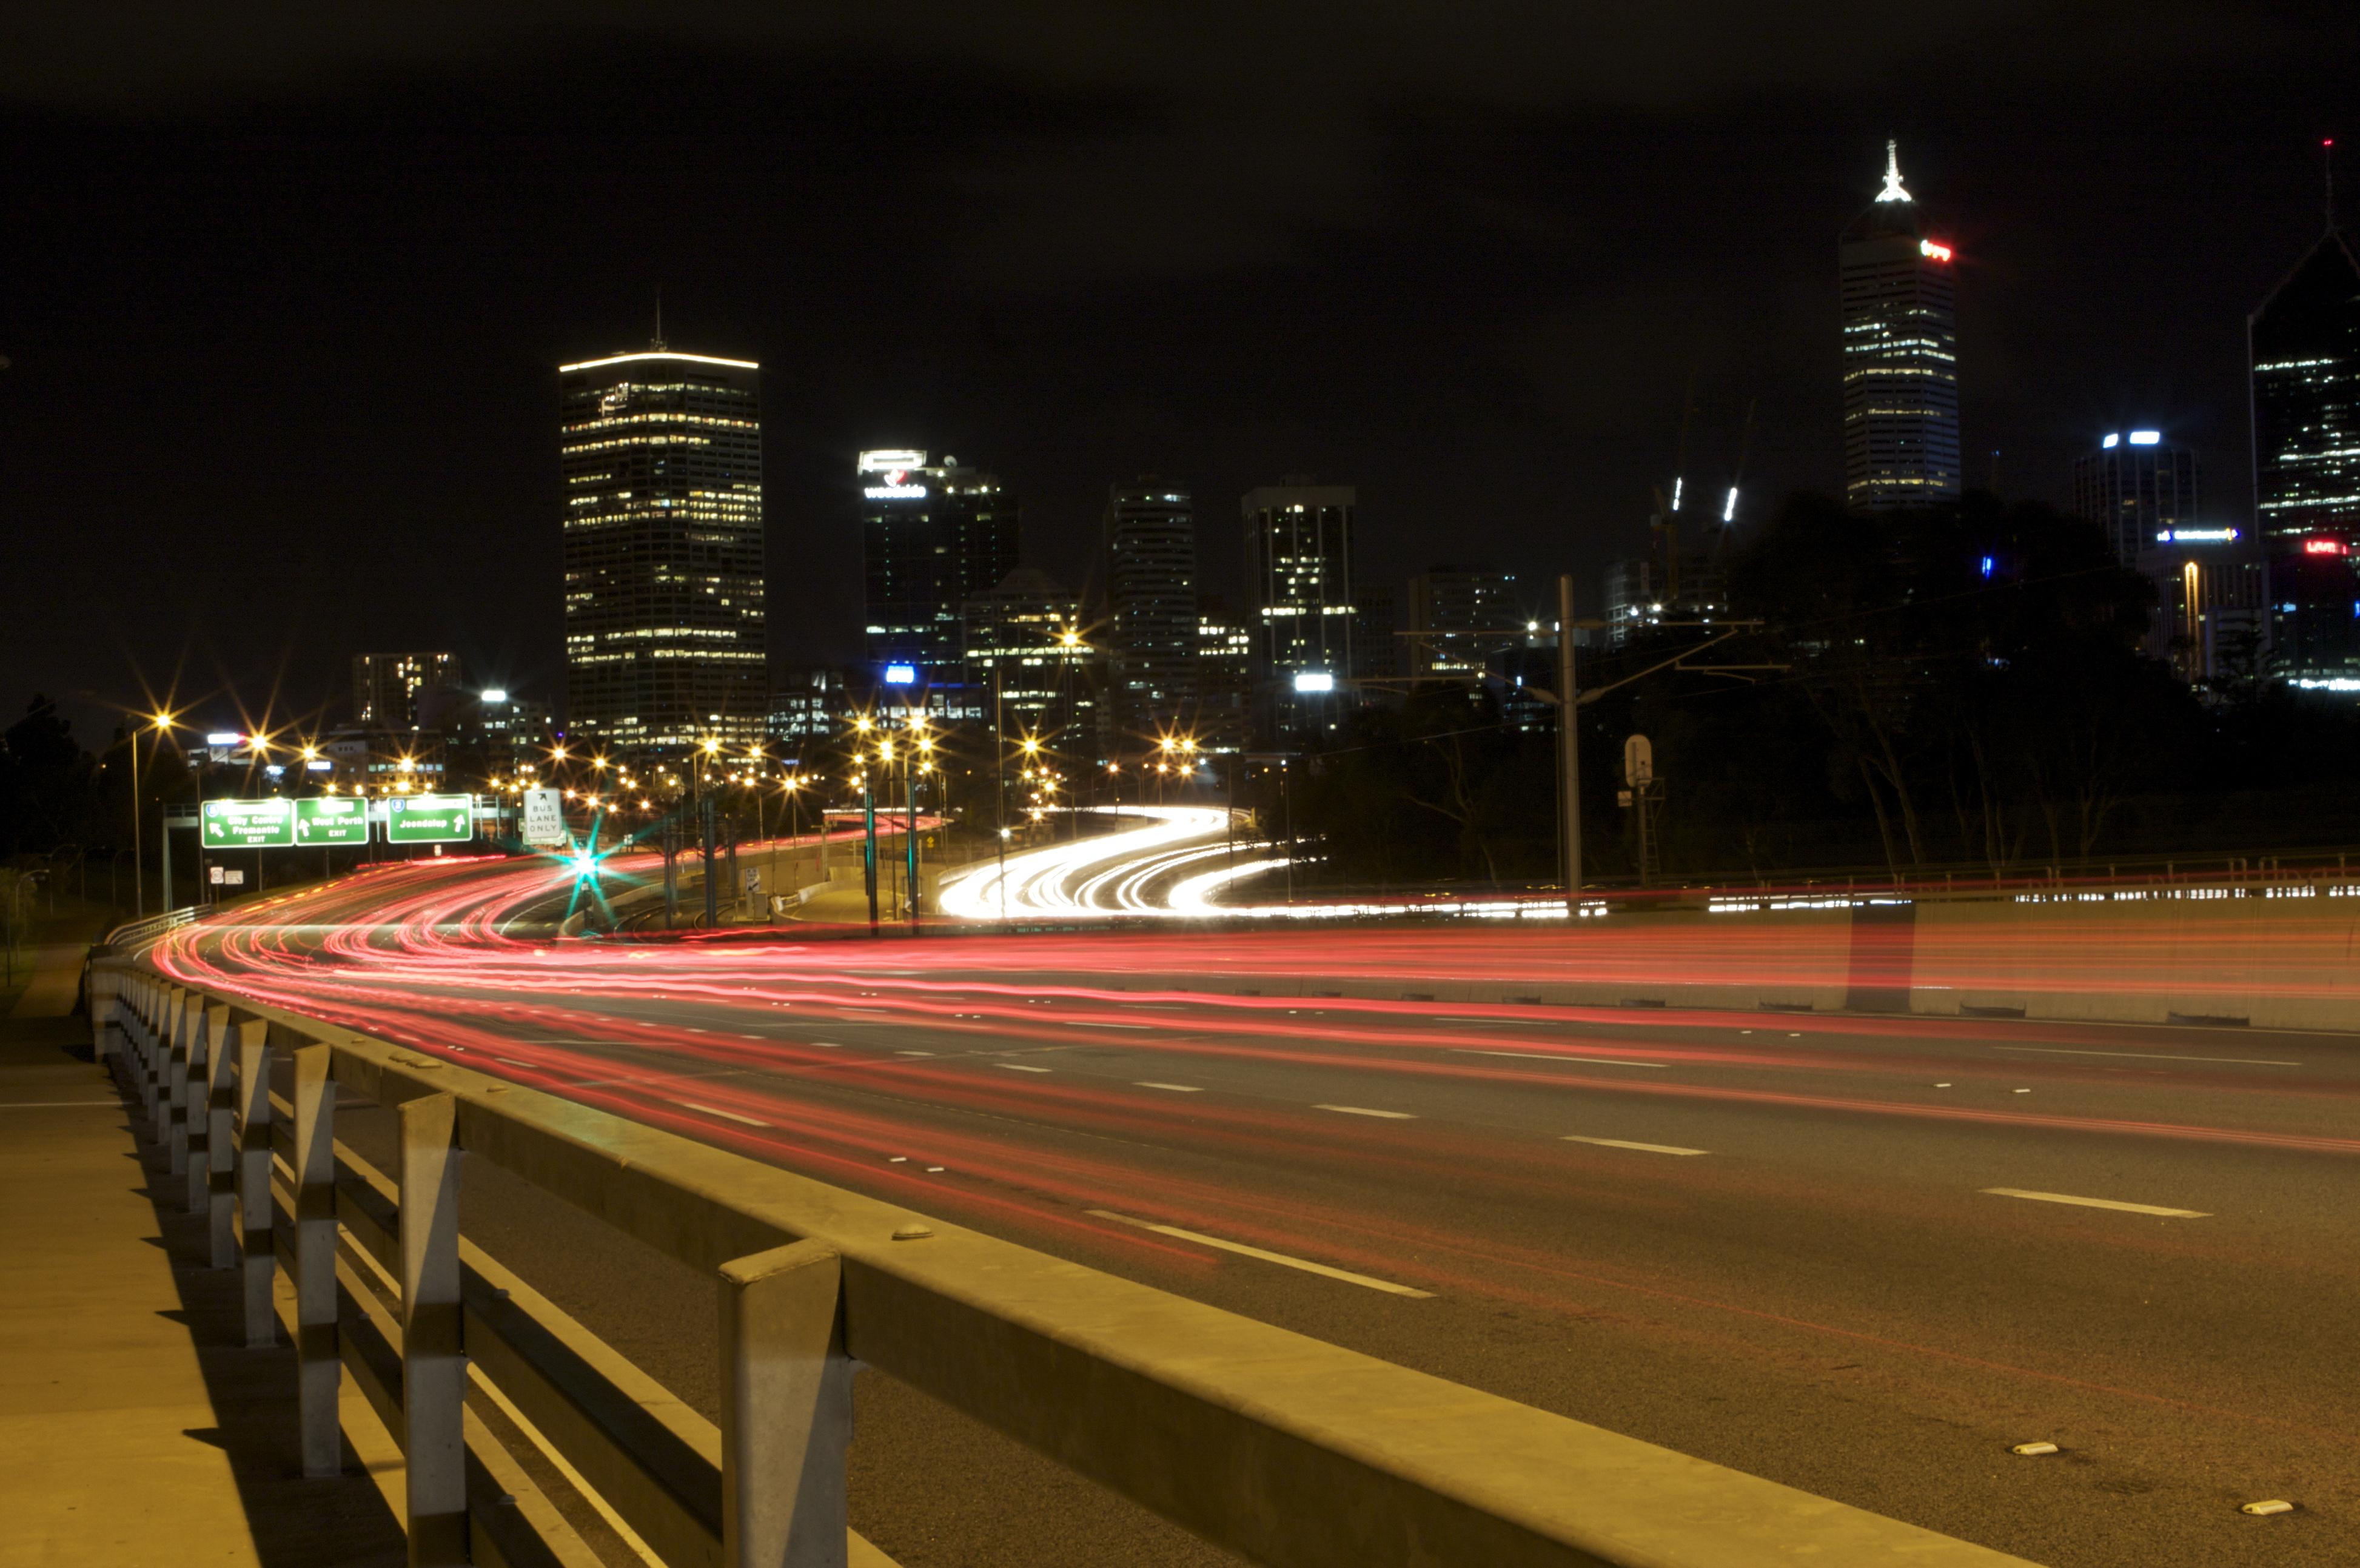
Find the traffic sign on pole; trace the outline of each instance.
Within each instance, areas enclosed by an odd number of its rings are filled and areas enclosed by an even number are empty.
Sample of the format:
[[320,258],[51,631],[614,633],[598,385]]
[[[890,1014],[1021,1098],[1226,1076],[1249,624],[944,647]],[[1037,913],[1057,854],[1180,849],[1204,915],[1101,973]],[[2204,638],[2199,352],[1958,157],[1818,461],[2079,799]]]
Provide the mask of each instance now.
[[475,834],[472,795],[440,795],[394,796],[384,800],[387,844],[458,843],[471,840]]
[[297,843],[294,801],[281,797],[252,800],[219,800],[202,801],[200,811],[201,842],[203,849],[217,850],[292,846]]
[[563,818],[561,790],[554,789],[533,789],[522,792],[523,822],[522,840],[529,846],[562,845],[569,842]]
[[294,843],[305,846],[321,846],[366,844],[370,833],[366,801],[356,798],[325,796],[294,800]]

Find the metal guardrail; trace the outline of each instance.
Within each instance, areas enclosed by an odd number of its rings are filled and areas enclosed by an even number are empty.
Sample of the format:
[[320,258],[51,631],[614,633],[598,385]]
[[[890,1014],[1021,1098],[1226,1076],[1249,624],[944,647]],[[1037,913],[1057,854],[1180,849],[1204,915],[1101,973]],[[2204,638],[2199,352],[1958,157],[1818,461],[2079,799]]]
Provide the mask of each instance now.
[[192,906],[175,909],[115,927],[104,937],[103,942],[108,946],[127,947],[141,944],[180,926],[191,923],[196,919],[199,910]]
[[[846,1528],[845,1470],[853,1370],[869,1365],[995,1427],[1230,1551],[1283,1568],[1451,1564],[1720,1568],[1778,1563],[1905,1563],[1923,1568],[2001,1568],[2022,1561],[1281,1330],[304,1017],[189,988],[110,955],[93,973],[97,1053],[115,1057],[212,1230],[213,1265],[244,1271],[247,1343],[275,1344],[283,1311],[298,1353],[304,1473],[334,1474],[340,1462],[337,1392],[347,1375],[404,1452],[411,1563],[589,1564],[596,1561],[497,1432],[543,1446],[665,1564],[819,1568],[887,1561]],[[720,1281],[721,1422],[710,1424],[465,1239],[458,1203],[462,1150],[541,1187]],[[333,1138],[339,1089],[398,1112],[398,1169],[379,1172]]]

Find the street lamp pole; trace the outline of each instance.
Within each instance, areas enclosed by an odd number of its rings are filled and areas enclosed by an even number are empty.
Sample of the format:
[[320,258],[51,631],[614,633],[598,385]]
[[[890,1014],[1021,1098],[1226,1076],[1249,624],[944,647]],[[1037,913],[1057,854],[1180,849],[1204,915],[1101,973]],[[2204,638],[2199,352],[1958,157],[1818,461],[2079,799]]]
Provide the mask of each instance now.
[[139,787],[138,751],[139,729],[134,728],[130,738],[133,822],[135,862],[135,918],[144,919],[144,869],[142,848],[142,828]]
[[1582,871],[1582,852],[1579,762],[1578,690],[1576,681],[1575,626],[1572,575],[1561,574],[1558,580],[1558,710],[1561,838],[1564,858],[1562,872],[1567,893],[1568,917],[1578,917]]

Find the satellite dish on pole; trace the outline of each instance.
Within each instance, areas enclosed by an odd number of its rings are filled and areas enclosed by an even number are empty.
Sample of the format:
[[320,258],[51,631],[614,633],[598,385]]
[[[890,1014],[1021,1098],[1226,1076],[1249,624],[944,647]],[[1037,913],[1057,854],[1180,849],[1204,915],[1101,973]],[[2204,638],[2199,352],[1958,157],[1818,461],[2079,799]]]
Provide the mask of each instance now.
[[1654,778],[1652,749],[1649,738],[1643,735],[1633,735],[1627,738],[1623,749],[1623,775],[1626,785],[1635,788],[1652,781]]

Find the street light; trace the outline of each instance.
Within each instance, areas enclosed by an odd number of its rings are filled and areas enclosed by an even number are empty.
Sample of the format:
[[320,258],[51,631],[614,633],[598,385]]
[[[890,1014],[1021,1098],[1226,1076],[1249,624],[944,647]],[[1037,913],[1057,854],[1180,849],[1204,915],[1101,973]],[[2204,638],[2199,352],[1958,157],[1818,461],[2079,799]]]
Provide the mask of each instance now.
[[[144,865],[141,848],[142,832],[138,771],[138,731],[134,730],[130,744],[135,848],[135,918],[144,918]],[[141,716],[147,727],[161,735],[176,725],[175,716],[168,711],[160,711]],[[169,908],[170,887],[163,888],[163,901],[166,908]],[[169,833],[168,824],[161,831]]]

